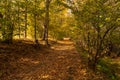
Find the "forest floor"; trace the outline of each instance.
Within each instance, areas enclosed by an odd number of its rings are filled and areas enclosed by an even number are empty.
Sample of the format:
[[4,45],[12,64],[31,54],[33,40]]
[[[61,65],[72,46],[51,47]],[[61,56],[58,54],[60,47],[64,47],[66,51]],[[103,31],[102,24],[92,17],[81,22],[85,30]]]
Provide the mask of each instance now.
[[85,59],[77,52],[74,46],[74,43],[70,41],[58,41],[57,43],[53,42],[51,42],[51,46],[49,47],[48,47],[41,45],[36,46],[30,41],[16,41],[12,44],[8,44],[0,43],[0,80],[107,80],[103,74],[95,74],[90,70],[87,67],[87,63]]

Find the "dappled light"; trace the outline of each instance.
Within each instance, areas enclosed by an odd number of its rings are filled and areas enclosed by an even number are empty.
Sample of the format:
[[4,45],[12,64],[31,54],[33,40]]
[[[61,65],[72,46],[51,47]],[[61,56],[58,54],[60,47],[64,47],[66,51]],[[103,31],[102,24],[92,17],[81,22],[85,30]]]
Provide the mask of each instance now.
[[[10,59],[7,61],[9,62],[0,63],[1,65],[0,70],[6,72],[2,72],[2,74],[1,79],[5,79],[9,80],[14,79],[28,80],[30,79],[37,80],[41,80],[43,79],[50,80],[48,79],[59,80],[57,79],[62,80],[73,79],[78,80],[76,79],[81,80],[90,78],[92,79],[91,75],[98,79],[100,78],[100,74],[98,77],[94,75],[91,71],[91,73],[88,73],[87,66],[85,62],[87,62],[81,60],[82,58],[79,53],[78,53],[73,45],[74,45],[73,42],[69,41],[60,41],[61,43],[57,42],[59,43],[52,44],[51,48],[52,47],[54,47],[54,49],[50,48],[47,49],[46,47],[44,48],[39,49],[39,51],[33,47],[32,49],[32,46],[34,45],[29,45],[29,48],[30,50],[26,52],[22,52],[24,51],[20,49],[24,48],[22,49],[26,50],[25,47],[27,46],[28,47],[26,43],[20,43],[18,43],[22,45],[15,46],[17,47],[15,48],[22,46],[23,47],[21,48],[19,48],[19,53],[15,53],[14,51],[10,51],[9,55],[13,55],[10,57],[11,56],[7,56],[9,58],[6,59]],[[0,61],[3,62],[6,57],[2,55],[0,55],[1,58]],[[12,45],[8,45],[10,46],[6,48],[9,48],[14,46]],[[6,52],[3,54],[7,54]],[[26,44],[26,46],[25,45],[24,44]],[[6,46],[8,46],[7,44]],[[1,45],[0,47],[2,47]],[[31,52],[32,50],[32,54]],[[16,43],[17,45],[17,42]],[[11,66],[8,66],[9,65]]]
[[27,58],[22,58],[19,60],[22,64],[22,62],[25,63],[30,63],[31,65],[38,64],[41,62],[39,61],[35,61],[31,59]]
[[[73,42],[69,41],[58,41],[58,45],[57,43],[56,45],[51,47],[51,49],[58,50],[64,50],[62,51],[66,50],[70,50],[74,49],[74,47]],[[64,44],[64,48],[63,46]],[[57,45],[59,46],[56,46]]]
[[51,76],[46,74],[47,75],[42,75],[42,79],[51,79]]
[[68,40],[67,41],[63,40],[65,41],[59,41],[57,42],[61,44],[65,44],[68,45],[66,44],[70,45],[74,43]]
[[72,50],[73,48],[74,47],[68,46],[65,47],[61,46],[56,46],[58,47],[53,46],[52,48],[51,46],[51,49],[58,50]]
[[120,0],[0,0],[0,80],[120,80]]

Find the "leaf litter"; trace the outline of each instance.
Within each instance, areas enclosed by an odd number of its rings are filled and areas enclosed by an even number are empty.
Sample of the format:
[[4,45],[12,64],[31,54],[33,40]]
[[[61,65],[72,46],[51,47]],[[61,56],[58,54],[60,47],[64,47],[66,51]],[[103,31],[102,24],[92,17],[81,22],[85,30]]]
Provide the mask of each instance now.
[[0,43],[0,80],[104,80],[102,76],[101,78],[101,75],[96,75],[92,72],[89,70],[88,70],[86,61],[84,61],[80,54],[80,53],[77,52],[74,46],[74,43],[70,41],[58,41],[57,43],[51,44],[50,48],[46,47],[42,45],[41,44],[39,48],[36,48],[36,46],[34,46],[33,42],[29,41],[16,41],[12,44],[6,44]]

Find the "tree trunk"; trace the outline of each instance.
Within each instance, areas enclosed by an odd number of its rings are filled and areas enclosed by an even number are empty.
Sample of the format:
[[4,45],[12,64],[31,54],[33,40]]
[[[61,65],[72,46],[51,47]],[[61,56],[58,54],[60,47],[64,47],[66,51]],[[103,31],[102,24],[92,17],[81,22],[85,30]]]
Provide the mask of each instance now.
[[25,40],[27,37],[27,3],[26,1],[25,13],[25,22],[24,35]]
[[21,38],[21,34],[20,21],[20,4],[18,0],[17,4],[18,2],[18,25],[17,23],[18,27],[18,31],[19,33],[18,32],[19,36],[19,40]]
[[44,29],[43,40],[45,40],[47,46],[48,44],[49,46],[48,42],[48,33],[49,21],[49,12],[50,0],[46,0],[45,3],[46,10],[45,17]]
[[34,35],[35,43],[38,44],[37,35],[36,36],[37,31],[36,20],[36,0],[35,1],[35,6],[34,19]]

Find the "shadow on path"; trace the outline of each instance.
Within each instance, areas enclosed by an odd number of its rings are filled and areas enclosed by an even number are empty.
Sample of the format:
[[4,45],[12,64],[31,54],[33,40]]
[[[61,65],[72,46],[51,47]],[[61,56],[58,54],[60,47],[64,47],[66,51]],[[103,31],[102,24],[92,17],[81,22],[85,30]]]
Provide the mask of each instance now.
[[[88,80],[93,78],[92,77],[92,76],[89,77],[87,73],[86,67],[82,62],[80,55],[76,50],[74,46],[74,43],[70,41],[57,41],[59,42],[54,44],[49,48],[47,48],[43,46],[39,48],[36,48],[30,41],[29,45],[28,43],[17,43],[9,45],[3,44],[0,45],[0,49],[2,50],[0,54],[0,80]],[[94,80],[99,80],[97,79],[93,79]]]

